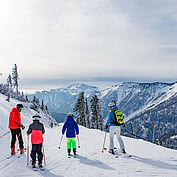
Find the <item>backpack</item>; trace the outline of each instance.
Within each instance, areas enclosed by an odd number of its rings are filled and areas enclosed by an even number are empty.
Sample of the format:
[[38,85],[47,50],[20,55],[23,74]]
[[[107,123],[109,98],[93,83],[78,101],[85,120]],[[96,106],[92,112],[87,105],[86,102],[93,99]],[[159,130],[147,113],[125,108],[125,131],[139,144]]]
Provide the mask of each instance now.
[[123,120],[122,112],[118,110],[112,110],[114,115],[114,120],[112,120],[112,122],[110,123],[112,123],[119,126],[123,124],[124,123]]

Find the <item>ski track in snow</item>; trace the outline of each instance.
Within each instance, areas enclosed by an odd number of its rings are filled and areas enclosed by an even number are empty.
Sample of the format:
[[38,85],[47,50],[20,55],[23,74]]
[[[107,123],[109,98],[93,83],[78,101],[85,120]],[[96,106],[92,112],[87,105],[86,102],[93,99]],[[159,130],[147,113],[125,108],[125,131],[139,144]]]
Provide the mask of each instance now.
[[[102,152],[103,141],[105,133],[98,130],[89,129],[79,126],[80,130],[80,148],[77,148],[77,158],[68,158],[67,154],[66,145],[67,140],[64,135],[61,145],[61,149],[58,149],[61,136],[61,131],[63,124],[50,129],[47,125],[47,119],[42,119],[46,129],[44,137],[44,143],[46,162],[46,167],[44,164],[45,171],[41,172],[39,168],[34,172],[30,165],[27,167],[26,152],[18,159],[19,151],[14,157],[7,159],[10,154],[10,143],[11,137],[10,133],[0,139],[0,177],[72,177],[109,177],[107,176],[116,177],[147,177],[151,176],[164,177],[177,177],[177,151],[165,148],[139,139],[139,140],[122,136],[127,152],[133,156],[131,157],[126,157],[118,152],[118,158],[110,154],[106,151]],[[4,97],[0,95],[0,111],[1,115],[0,130],[0,135],[4,134],[7,130],[9,112],[15,104],[14,100],[10,103],[4,101]],[[31,117],[34,112],[26,108],[22,112],[22,121],[27,128],[22,132],[24,141],[25,148],[27,144],[27,139],[26,132],[28,127],[31,122]],[[109,134],[107,134],[105,147],[109,149]],[[119,152],[119,147],[116,137],[114,139],[115,145]],[[16,144],[16,149],[18,149],[18,141]],[[30,151],[31,149],[31,143],[30,145]]]

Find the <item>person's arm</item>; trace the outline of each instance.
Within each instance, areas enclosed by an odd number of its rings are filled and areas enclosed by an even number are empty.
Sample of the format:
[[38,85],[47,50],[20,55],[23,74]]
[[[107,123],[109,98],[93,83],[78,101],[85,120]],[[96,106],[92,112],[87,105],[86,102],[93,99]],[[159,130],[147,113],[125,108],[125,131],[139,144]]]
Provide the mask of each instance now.
[[45,132],[45,129],[43,123],[42,125],[42,134],[46,133]]
[[13,118],[18,126],[23,127],[22,122],[21,124],[21,119],[20,114],[18,115],[17,113],[13,112],[12,114]]
[[110,111],[108,117],[108,121],[107,119],[106,125],[109,126],[109,124],[110,124],[112,120],[113,113],[114,112]]
[[75,131],[76,129],[76,134],[79,135],[79,128],[77,123],[76,122]]
[[28,135],[32,133],[32,129],[31,125],[30,125],[27,131],[27,133]]
[[65,131],[67,127],[66,126],[66,121],[62,129],[62,133],[64,136]]

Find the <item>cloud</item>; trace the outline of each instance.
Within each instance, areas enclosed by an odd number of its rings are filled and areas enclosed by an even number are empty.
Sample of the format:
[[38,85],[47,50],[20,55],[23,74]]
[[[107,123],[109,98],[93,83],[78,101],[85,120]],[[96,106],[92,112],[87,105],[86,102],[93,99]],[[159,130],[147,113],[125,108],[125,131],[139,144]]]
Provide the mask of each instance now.
[[69,80],[97,78],[117,78],[142,79],[146,80],[161,79],[171,80],[177,77],[177,72],[176,68],[177,64],[176,54],[177,38],[176,33],[177,23],[177,4],[173,1],[146,0],[142,1],[136,0],[129,0],[125,1],[119,0],[90,0],[86,1],[80,0],[73,1],[67,0],[20,0],[16,1],[12,0],[0,1],[0,51],[0,61],[4,63],[0,67],[0,72],[7,76],[11,72],[11,68],[16,62],[20,73],[20,76],[27,79],[31,78],[38,79],[62,79]]

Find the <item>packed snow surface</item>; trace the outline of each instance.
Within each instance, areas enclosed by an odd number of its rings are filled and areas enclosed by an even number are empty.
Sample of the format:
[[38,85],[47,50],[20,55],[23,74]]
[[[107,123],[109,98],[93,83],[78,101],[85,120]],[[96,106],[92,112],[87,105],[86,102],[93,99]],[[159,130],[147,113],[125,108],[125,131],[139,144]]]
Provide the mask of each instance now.
[[[10,141],[11,137],[10,133],[0,139],[0,177],[33,177],[37,176],[52,177],[107,177],[151,177],[149,176],[173,177],[177,177],[177,151],[169,149],[138,139],[129,138],[122,136],[127,152],[133,156],[131,157],[123,156],[120,152],[117,158],[106,151],[106,150],[102,153],[103,142],[105,133],[98,130],[89,129],[79,126],[80,132],[79,138],[80,142],[80,148],[77,148],[77,158],[68,158],[66,148],[66,137],[63,138],[60,149],[58,148],[61,137],[61,131],[63,124],[50,128],[44,116],[41,121],[44,123],[46,130],[44,137],[44,150],[46,163],[44,172],[40,171],[33,171],[31,166],[27,166],[26,153],[21,156],[21,158],[18,158],[18,151],[15,156],[9,159],[6,158],[10,155]],[[9,113],[13,107],[17,103],[14,99],[9,103],[5,101],[5,97],[0,94],[0,113],[1,117],[0,126],[0,136],[8,131],[8,119]],[[23,135],[25,147],[27,146],[27,139],[26,132],[28,127],[31,122],[31,117],[35,112],[26,107],[22,113],[22,121],[27,128],[23,131]],[[105,147],[109,148],[109,133],[107,133]],[[116,137],[115,140],[115,147],[119,148]],[[16,143],[16,149],[18,149],[18,143]]]

